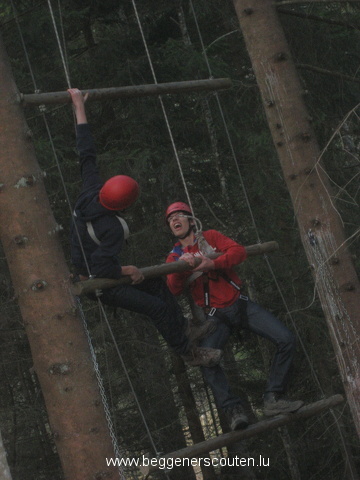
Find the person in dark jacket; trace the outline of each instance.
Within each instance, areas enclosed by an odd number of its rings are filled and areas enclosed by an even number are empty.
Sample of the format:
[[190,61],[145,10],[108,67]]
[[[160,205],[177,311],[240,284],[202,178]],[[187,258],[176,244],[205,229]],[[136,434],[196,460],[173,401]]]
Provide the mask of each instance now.
[[[272,314],[242,295],[241,281],[232,267],[245,261],[247,255],[244,247],[216,230],[209,230],[195,236],[194,216],[188,204],[181,202],[175,202],[168,207],[165,216],[170,229],[178,241],[168,256],[167,262],[182,260],[188,262],[191,266],[195,265],[195,258],[200,258],[201,264],[191,271],[169,274],[166,279],[170,290],[175,296],[181,294],[187,286],[196,305],[217,322],[217,330],[200,342],[201,346],[223,349],[233,329],[246,329],[271,341],[277,347],[264,393],[264,413],[269,416],[297,411],[304,403],[300,400],[289,400],[284,396],[295,351],[295,335]],[[205,379],[211,387],[218,406],[224,410],[232,430],[245,428],[249,422],[238,397],[232,393],[224,372],[220,366],[202,368]]]
[[86,98],[78,88],[68,89],[72,101],[77,123],[76,128],[77,148],[79,152],[82,183],[82,190],[76,202],[71,229],[71,258],[76,277],[85,280],[90,277],[97,277],[118,279],[125,275],[129,276],[133,283],[103,290],[101,300],[104,304],[122,308],[148,316],[166,341],[189,365],[216,365],[220,360],[222,352],[217,349],[198,347],[195,342],[209,333],[214,323],[208,322],[196,328],[190,328],[190,322],[185,319],[177,302],[162,279],[145,280],[140,270],[134,265],[120,265],[119,255],[123,247],[128,228],[124,219],[120,217],[119,213],[133,204],[139,196],[139,184],[130,177],[123,175],[114,176],[104,183],[99,175],[94,144],[86,116],[85,105]]

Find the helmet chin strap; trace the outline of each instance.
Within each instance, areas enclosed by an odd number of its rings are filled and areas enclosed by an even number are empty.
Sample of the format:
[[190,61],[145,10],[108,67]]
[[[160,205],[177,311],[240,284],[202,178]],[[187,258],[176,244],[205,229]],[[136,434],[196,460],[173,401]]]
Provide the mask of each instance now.
[[192,220],[194,221],[194,224],[190,224],[189,227],[189,228],[185,234],[181,236],[175,236],[180,240],[182,240],[188,237],[191,233],[193,230],[195,233],[195,234],[202,230],[202,225],[200,221],[200,220],[193,216],[181,214],[183,216],[189,219],[189,221]]
[[[179,240],[183,240],[189,236],[191,232],[195,232],[195,234],[200,231],[202,230],[202,225],[199,219],[190,215],[186,215],[182,212],[179,216],[187,218],[189,221],[189,227],[187,231],[184,235],[175,235],[175,238],[178,238]],[[194,224],[190,224],[190,220],[193,220]]]
[[195,231],[195,225],[190,225],[189,228],[185,234],[181,236],[176,236],[176,238],[180,239],[178,240],[182,240],[188,237],[192,231]]

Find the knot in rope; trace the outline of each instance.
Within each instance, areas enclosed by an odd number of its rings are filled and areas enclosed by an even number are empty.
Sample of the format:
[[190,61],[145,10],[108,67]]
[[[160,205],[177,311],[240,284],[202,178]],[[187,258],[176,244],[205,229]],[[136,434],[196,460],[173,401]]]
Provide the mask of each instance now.
[[202,255],[206,256],[210,256],[213,253],[215,253],[215,249],[208,243],[204,236],[202,231],[200,230],[195,233],[196,240],[197,239],[199,251],[200,251]]

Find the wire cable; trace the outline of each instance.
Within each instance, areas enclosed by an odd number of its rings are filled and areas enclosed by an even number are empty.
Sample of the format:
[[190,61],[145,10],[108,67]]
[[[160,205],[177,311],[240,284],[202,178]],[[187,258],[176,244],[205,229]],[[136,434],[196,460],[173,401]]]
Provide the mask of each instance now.
[[[183,185],[189,206],[194,215],[195,215],[191,199],[185,178],[182,166],[170,124],[163,100],[161,95],[158,96],[164,118],[171,142],[176,161],[178,166]],[[158,83],[147,43],[144,33],[141,21],[139,16],[138,11],[135,0],[131,0],[134,10],[140,32],[144,46],[155,85]]]

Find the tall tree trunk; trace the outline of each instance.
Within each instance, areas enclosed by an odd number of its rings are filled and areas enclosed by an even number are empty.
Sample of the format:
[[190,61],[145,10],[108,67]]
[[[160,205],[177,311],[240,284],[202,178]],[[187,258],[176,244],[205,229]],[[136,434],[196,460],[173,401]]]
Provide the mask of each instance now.
[[303,93],[274,4],[265,0],[233,0],[242,31],[260,90],[270,129],[292,200],[304,248],[313,272],[318,292],[327,322],[346,394],[358,433],[360,436],[360,412],[358,400],[360,396],[360,327],[359,282],[349,253],[346,248],[346,241],[341,220],[332,201],[330,185],[327,176],[319,163],[320,151],[309,121],[309,117],[302,98]]
[[19,97],[3,42],[0,37],[0,83],[1,87],[0,106],[1,125],[0,130],[1,189],[0,200],[0,234],[33,356],[34,366],[42,388],[52,430],[66,478],[81,480],[107,474],[109,478],[119,478],[117,469],[107,467],[105,459],[114,455],[97,383],[94,377],[89,347],[80,318],[76,313],[75,303],[70,291],[68,269],[56,234],[57,228],[42,181],[42,173],[39,168],[31,142],[29,130],[18,102]]

